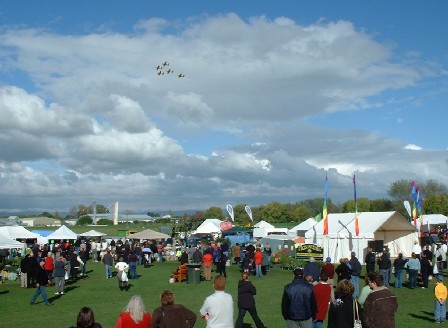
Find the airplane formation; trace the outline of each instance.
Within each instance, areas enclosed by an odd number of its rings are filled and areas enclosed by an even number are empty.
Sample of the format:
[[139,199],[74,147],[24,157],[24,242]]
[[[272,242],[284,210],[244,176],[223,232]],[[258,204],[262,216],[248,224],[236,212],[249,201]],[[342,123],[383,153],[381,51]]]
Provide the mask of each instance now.
[[[169,69],[170,63],[165,61],[163,64],[159,65],[156,66],[157,75],[159,76],[173,74],[174,72],[175,71],[170,68]],[[186,74],[180,73],[176,75],[179,77],[177,78],[184,78]]]

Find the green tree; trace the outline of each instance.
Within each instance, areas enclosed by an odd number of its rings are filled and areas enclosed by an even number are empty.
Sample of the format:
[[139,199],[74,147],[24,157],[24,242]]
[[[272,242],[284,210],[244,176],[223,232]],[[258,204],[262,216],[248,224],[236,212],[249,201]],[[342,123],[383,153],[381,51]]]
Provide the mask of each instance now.
[[80,217],[77,221],[76,225],[81,226],[91,224],[93,223],[93,221],[91,217],[87,215]]
[[159,213],[151,212],[150,212],[151,211],[147,212],[147,215],[151,217],[155,217],[153,218],[157,217],[160,217],[160,214]]
[[211,219],[215,218],[217,219],[224,220],[224,214],[222,208],[221,208],[217,206],[213,206],[211,207],[210,207],[204,212],[203,217],[205,219]]
[[51,213],[47,212],[44,212],[39,215],[40,216],[42,217],[53,218],[53,215]]
[[314,217],[312,210],[308,207],[304,205],[300,205],[295,208],[295,219],[294,221],[302,222],[311,217]]
[[235,222],[240,224],[243,225],[247,225],[252,223],[249,216],[248,215],[245,210],[245,205],[243,204],[238,204],[234,206],[234,212]]
[[267,205],[263,212],[263,214],[262,218],[267,222],[273,223],[286,222],[292,222],[292,221],[288,215],[288,212],[285,205],[278,202],[272,202]]
[[113,225],[113,220],[105,219],[106,218],[102,218],[97,221],[97,225],[105,225],[109,226]]
[[429,214],[439,214],[448,215],[448,194],[434,194],[436,195],[431,195],[427,197],[424,201],[423,206],[424,213]]
[[97,204],[96,207],[96,213],[99,214],[105,214],[110,213],[109,209],[105,206],[101,204]]
[[387,199],[378,199],[376,200],[371,200],[370,203],[370,211],[373,212],[378,212],[393,211],[394,207],[393,203],[391,200]]
[[[366,198],[358,198],[357,201],[358,208],[358,212],[366,212],[370,211],[370,201]],[[355,211],[355,203],[354,199],[352,199],[347,201],[342,204],[342,212],[345,213],[354,213]]]

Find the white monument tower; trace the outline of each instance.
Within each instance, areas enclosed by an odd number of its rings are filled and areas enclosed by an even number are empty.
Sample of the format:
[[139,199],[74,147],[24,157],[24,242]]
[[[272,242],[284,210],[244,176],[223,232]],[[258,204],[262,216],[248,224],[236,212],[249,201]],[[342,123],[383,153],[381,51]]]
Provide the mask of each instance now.
[[118,225],[118,203],[119,205],[118,200],[114,205],[114,216],[113,221],[114,225]]

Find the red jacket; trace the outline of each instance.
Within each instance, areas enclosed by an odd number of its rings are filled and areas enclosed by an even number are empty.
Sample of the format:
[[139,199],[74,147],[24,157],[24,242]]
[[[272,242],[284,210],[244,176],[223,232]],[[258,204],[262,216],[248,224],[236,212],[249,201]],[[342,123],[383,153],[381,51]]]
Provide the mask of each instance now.
[[263,254],[261,251],[257,251],[256,253],[255,251],[254,257],[255,263],[256,265],[260,265],[262,264]]
[[143,318],[143,320],[137,324],[138,323],[135,323],[131,317],[129,312],[122,312],[118,319],[118,320],[116,324],[116,328],[151,328],[151,317],[149,313],[145,312]]
[[44,269],[48,271],[53,270],[54,270],[54,261],[53,257],[45,257],[45,262]]

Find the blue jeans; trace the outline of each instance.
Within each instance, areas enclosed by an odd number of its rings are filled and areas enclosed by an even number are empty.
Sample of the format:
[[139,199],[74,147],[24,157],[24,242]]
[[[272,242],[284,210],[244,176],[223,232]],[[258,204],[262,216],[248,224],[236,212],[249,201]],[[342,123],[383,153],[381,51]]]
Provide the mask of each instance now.
[[435,321],[440,321],[442,322],[446,320],[446,303],[445,301],[442,305],[437,299],[435,302],[435,307],[434,311]]
[[380,269],[380,273],[383,277],[384,278],[384,282],[383,286],[388,287],[389,287],[389,269]]
[[131,262],[129,263],[130,275],[130,279],[136,279],[137,277],[137,262]]
[[396,270],[395,273],[395,282],[394,284],[395,288],[401,288],[402,286],[402,270]]
[[321,328],[325,327],[323,325],[323,321],[318,320],[314,320],[313,323],[313,328]]
[[111,265],[105,264],[106,276],[107,277],[105,278],[112,277],[112,274]]
[[417,280],[418,270],[410,269],[408,270],[409,278],[409,288],[411,288],[412,289],[417,287]]
[[256,277],[262,277],[262,274],[261,265],[257,265],[255,266],[256,272]]
[[351,275],[350,281],[354,286],[354,291],[352,295],[353,298],[355,298],[359,297],[359,276],[355,276]]
[[36,291],[31,300],[32,303],[34,303],[38,296],[41,294],[45,304],[49,304],[48,298],[46,292],[45,286],[41,284],[39,284],[39,287],[37,287]]

